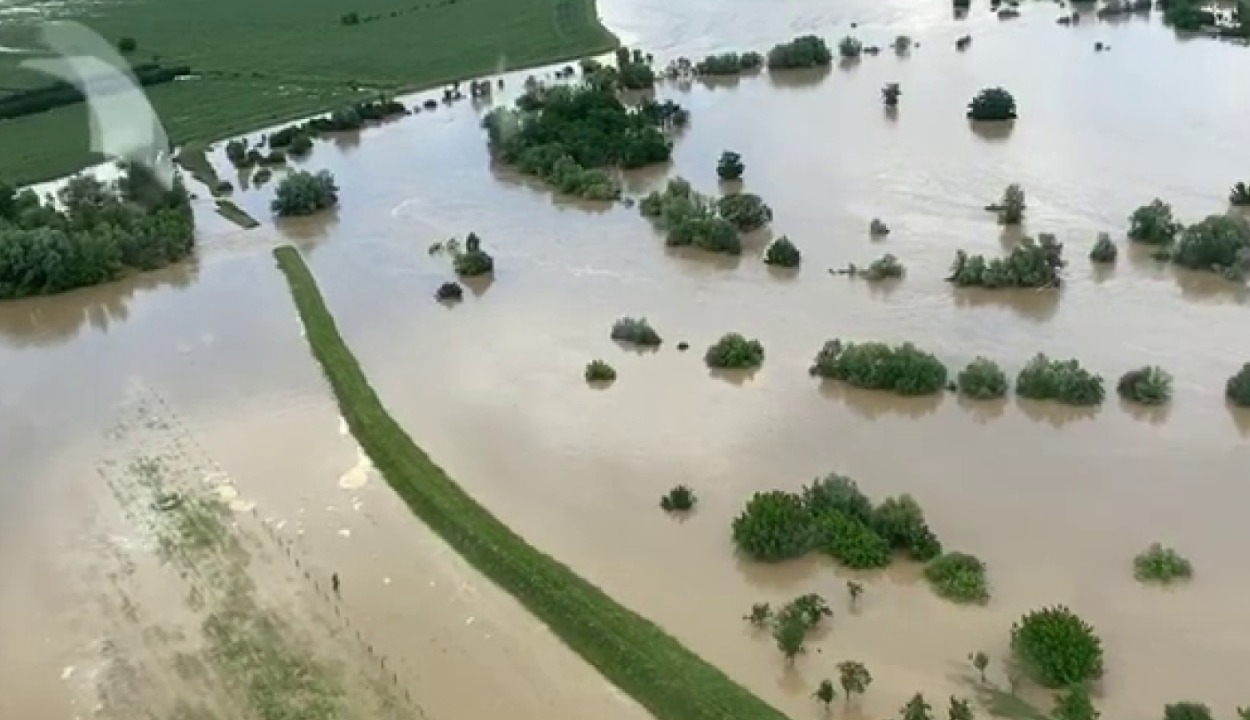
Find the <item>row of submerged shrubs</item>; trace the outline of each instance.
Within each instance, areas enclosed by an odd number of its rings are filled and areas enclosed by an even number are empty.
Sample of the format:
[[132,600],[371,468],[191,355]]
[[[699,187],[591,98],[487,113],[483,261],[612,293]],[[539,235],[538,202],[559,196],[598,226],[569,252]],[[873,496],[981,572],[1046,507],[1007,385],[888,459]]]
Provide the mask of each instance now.
[[1211,215],[1192,225],[1186,226],[1175,220],[1171,205],[1158,198],[1138,208],[1130,215],[1128,236],[1132,241],[1158,247],[1155,256],[1188,269],[1214,272],[1234,281],[1244,281],[1250,274],[1250,221],[1237,214]]
[[810,369],[810,374],[826,379],[834,379],[855,387],[874,390],[887,390],[903,395],[923,395],[939,392],[947,386],[947,369],[936,357],[908,343],[894,346],[878,342],[853,343],[835,339],[826,342],[817,355]]
[[[14,119],[84,102],[85,98],[81,91],[75,84],[63,81],[58,81],[41,86],[12,92],[0,97],[0,120]],[[167,83],[192,74],[190,66],[163,66],[158,63],[145,63],[131,66],[129,69],[137,83],[143,88]]]
[[620,187],[608,172],[610,168],[638,168],[670,160],[672,146],[664,130],[685,125],[689,114],[673,101],[644,100],[637,108],[626,108],[613,88],[588,85],[534,87],[518,98],[515,108],[499,107],[489,113],[483,120],[491,150],[503,161],[523,173],[544,179],[562,193],[595,200],[611,200],[620,197]]
[[684,178],[671,178],[663,191],[652,191],[639,204],[640,213],[666,230],[666,243],[671,246],[694,246],[705,250],[739,255],[742,247],[739,233],[758,229],[772,221],[772,209],[757,195],[750,193],[733,193],[714,199],[699,193]]
[[403,104],[389,96],[382,95],[376,98],[355,102],[337,109],[328,114],[310,119],[305,122],[286,126],[268,135],[263,142],[268,144],[270,150],[266,154],[259,147],[250,147],[246,139],[238,138],[227,143],[226,154],[233,165],[240,169],[283,164],[288,156],[304,157],[312,150],[314,138],[324,133],[356,131],[369,122],[377,122],[409,113]]
[[989,596],[984,564],[974,557],[963,553],[943,554],[942,545],[930,528],[918,503],[909,494],[888,498],[876,506],[850,478],[833,472],[793,493],[778,490],[755,493],[732,523],[732,537],[738,549],[755,560],[775,562],[797,558],[815,551],[826,553],[845,566],[854,569],[879,569],[890,565],[898,551],[916,561],[927,563],[926,576],[940,595],[961,602],[985,602]]
[[178,176],[170,190],[161,185],[149,170],[139,165],[128,165],[119,178],[107,185],[88,173],[73,177],[53,196],[42,198],[30,188],[20,190],[0,181],[0,299],[52,294],[112,281],[131,270],[155,270],[184,259],[192,253],[196,239],[189,194]]
[[1061,272],[1066,263],[1062,256],[1063,245],[1052,234],[1042,233],[1036,240],[1026,237],[1004,257],[987,259],[982,255],[969,255],[963,250],[957,250],[947,281],[959,287],[981,287],[989,289],[1016,288],[1056,288],[1062,285]]

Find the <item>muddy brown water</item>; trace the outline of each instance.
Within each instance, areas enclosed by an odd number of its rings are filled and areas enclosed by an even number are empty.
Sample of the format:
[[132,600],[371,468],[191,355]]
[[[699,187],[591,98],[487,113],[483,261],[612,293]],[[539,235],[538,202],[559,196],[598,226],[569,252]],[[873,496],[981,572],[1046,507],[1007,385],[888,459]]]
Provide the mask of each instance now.
[[[237,233],[203,206],[205,241],[196,264],[60,297],[0,304],[0,717],[68,717],[91,709],[82,690],[60,676],[109,631],[107,614],[81,610],[96,595],[74,570],[99,559],[87,549],[120,532],[94,468],[110,445],[103,433],[136,382],[158,393],[259,514],[283,527],[318,572],[342,574],[350,616],[402,672],[432,718],[639,716],[639,712],[406,514],[343,433],[267,249],[290,239],[303,246],[345,334],[393,412],[422,446],[507,523],[796,718],[818,716],[810,690],[844,658],[866,662],[876,681],[851,714],[889,715],[912,693],[967,693],[967,652],[1004,656],[1011,621],[1039,604],[1067,603],[1098,627],[1109,656],[1100,700],[1107,718],[1155,716],[1164,702],[1195,698],[1226,715],[1243,703],[1250,658],[1250,578],[1242,559],[1250,419],[1224,405],[1223,383],[1250,355],[1246,291],[1211,277],[1163,268],[1126,245],[1114,271],[1095,273],[1085,256],[1101,230],[1121,240],[1130,210],[1160,195],[1186,220],[1226,210],[1225,190],[1250,168],[1243,132],[1250,114],[1248,49],[1206,40],[1177,40],[1156,17],[1058,27],[1058,6],[1028,5],[1021,20],[999,23],[981,6],[962,21],[933,3],[677,3],[649,0],[600,6],[608,26],[659,56],[757,48],[811,30],[835,40],[851,30],[884,52],[826,73],[662,89],[694,112],[668,167],[628,177],[630,191],[643,192],[675,173],[714,193],[716,155],[733,148],[746,158],[746,189],[762,194],[777,214],[770,233],[790,235],[805,253],[800,273],[776,274],[758,260],[768,234],[752,237],[738,260],[671,251],[634,209],[569,202],[490,164],[470,102],[318,144],[306,167],[332,169],[343,189],[341,209],[331,216]],[[753,602],[821,591],[841,611],[847,574],[816,560],[766,568],[734,559],[727,525],[753,490],[798,486],[832,469],[852,475],[870,494],[914,493],[946,543],[987,560],[995,598],[988,608],[959,608],[934,597],[909,567],[869,576],[860,612],[842,613],[792,670],[738,619]],[[1176,375],[1175,401],[1161,415],[1136,412],[1112,399],[1091,415],[1023,401],[976,407],[954,399],[906,400],[816,384],[805,372],[820,343],[832,337],[918,342],[956,367],[983,353],[1015,371],[1037,351],[1078,359],[1109,379],[1144,363],[1161,363]],[[956,248],[998,254],[1016,240],[981,209],[1014,180],[1028,192],[1027,233],[1055,232],[1066,245],[1068,282],[1061,294],[956,292],[941,280]],[[430,242],[472,230],[496,256],[497,275],[452,309],[431,300],[450,263],[425,251]],[[1130,577],[1131,556],[1156,539],[1192,558],[1198,577],[1175,591],[1142,588]],[[763,340],[767,363],[749,378],[712,377],[701,363],[702,349],[731,329]],[[1016,94],[1022,117],[1006,137],[968,127],[961,110],[978,88],[1002,83]],[[667,339],[658,353],[626,352],[606,337],[613,318],[646,315]],[[825,270],[894,252],[909,268],[904,281],[876,287]],[[657,510],[658,495],[679,482],[698,490],[699,511],[679,522]],[[597,356],[615,364],[621,377],[608,392],[581,383],[582,366]],[[904,92],[897,118],[883,116],[878,88],[899,81]],[[271,190],[245,191],[235,201],[263,219]],[[886,47],[901,32],[921,43],[902,59]],[[867,235],[873,216],[893,229],[883,241]],[[966,31],[975,37],[966,54],[951,46]]]

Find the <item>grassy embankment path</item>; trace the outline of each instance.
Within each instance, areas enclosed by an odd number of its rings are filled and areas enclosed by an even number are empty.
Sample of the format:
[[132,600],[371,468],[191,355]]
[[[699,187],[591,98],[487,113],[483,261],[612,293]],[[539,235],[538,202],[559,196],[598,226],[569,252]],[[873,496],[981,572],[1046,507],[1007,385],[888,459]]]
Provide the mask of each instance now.
[[289,246],[273,251],[280,270],[285,274],[312,352],[320,364],[352,433],[388,482],[413,512],[476,568],[516,598],[575,651],[660,720],[785,720],[783,715],[679,643],[653,623],[626,608],[509,529],[459,487],[412,440],[386,410],[340,334],[311,273],[298,251]]
[[[0,30],[0,47],[34,48],[34,21],[46,17],[81,21],[111,43],[128,36],[138,43],[131,62],[148,62],[156,55],[164,66],[191,65],[196,77],[147,88],[149,97],[174,144],[212,141],[328,110],[381,91],[396,93],[414,91],[506,69],[532,67],[605,51],[616,45],[616,38],[598,21],[594,0],[343,0],[212,0],[98,0],[50,5],[44,0],[9,0]],[[0,122],[0,178],[25,185],[69,173],[101,159],[90,154],[87,107],[81,104]],[[0,53],[0,96],[16,89],[45,85],[53,79],[19,67],[25,53]],[[355,12],[360,24],[343,24],[342,16]]]

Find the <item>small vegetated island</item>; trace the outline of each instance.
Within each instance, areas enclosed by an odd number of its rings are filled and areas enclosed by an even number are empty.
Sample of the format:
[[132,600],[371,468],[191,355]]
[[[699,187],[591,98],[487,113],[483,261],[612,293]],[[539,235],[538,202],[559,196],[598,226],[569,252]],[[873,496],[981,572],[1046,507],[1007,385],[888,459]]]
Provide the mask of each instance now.
[[803,35],[788,42],[775,45],[767,54],[767,66],[770,71],[827,67],[832,64],[833,54],[824,39],[814,35]]
[[739,551],[754,560],[776,562],[797,558],[816,551],[826,553],[845,566],[854,569],[877,569],[890,566],[896,551],[915,561],[927,563],[925,574],[937,594],[956,601],[980,603],[989,600],[989,591],[985,565],[975,557],[962,553],[943,554],[942,545],[930,528],[918,503],[909,495],[888,498],[876,507],[851,478],[833,473],[793,493],[778,490],[755,493],[739,516],[732,521],[732,537]]
[[1241,282],[1250,277],[1250,221],[1238,214],[1211,215],[1190,226],[1184,226],[1175,219],[1170,205],[1157,198],[1138,208],[1130,215],[1128,235],[1130,240],[1155,247],[1154,258],[1169,261],[1186,269],[1216,273],[1231,281]]
[[657,102],[648,98],[635,108],[629,108],[617,97],[622,74],[592,67],[585,75],[585,82],[578,85],[535,86],[524,93],[513,108],[496,108],[483,119],[489,146],[500,159],[522,173],[542,178],[560,192],[592,200],[612,200],[620,197],[620,188],[611,171],[642,167],[670,160],[672,145],[665,132],[687,123],[689,113],[672,101]]
[[748,338],[738,333],[728,333],[708,348],[705,354],[705,363],[710,368],[718,370],[746,370],[759,368],[763,364],[765,353],[763,346],[758,340]]
[[933,355],[909,343],[893,346],[879,342],[853,343],[835,339],[826,342],[817,354],[809,371],[812,376],[840,381],[854,387],[872,390],[884,390],[907,396],[927,395],[940,392],[946,387],[948,374],[946,367]]
[[759,196],[751,193],[734,193],[715,199],[695,191],[689,182],[682,178],[671,178],[663,191],[651,191],[639,204],[639,212],[666,230],[666,243],[670,246],[692,246],[709,251],[736,255],[741,252],[742,244],[739,233],[752,231],[761,228],[772,220],[772,210]]
[[0,183],[0,300],[51,294],[113,281],[131,271],[156,270],[189,257],[195,246],[195,229],[189,195],[178,177],[167,191],[146,168],[131,164],[115,182],[106,184],[88,174],[74,177],[52,198],[41,199],[34,191]]
[[1053,235],[1042,233],[1036,240],[1026,237],[1004,258],[987,259],[981,255],[969,256],[964,250],[957,250],[947,281],[959,287],[977,287],[989,289],[1026,288],[1059,288],[1062,284],[1061,272],[1065,265],[1062,255],[1062,246]]

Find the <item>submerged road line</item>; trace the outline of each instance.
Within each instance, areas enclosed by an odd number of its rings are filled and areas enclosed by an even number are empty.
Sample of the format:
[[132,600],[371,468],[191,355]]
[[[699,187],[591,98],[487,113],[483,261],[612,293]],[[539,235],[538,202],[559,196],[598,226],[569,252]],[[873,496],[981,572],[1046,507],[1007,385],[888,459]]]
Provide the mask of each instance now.
[[558,561],[530,545],[474,500],[418,447],[384,407],[340,333],[308,266],[296,248],[285,246],[273,251],[279,268],[284,273],[312,351],[330,385],[341,412],[353,434],[380,473],[414,513],[470,563],[524,605],[572,649],[660,720],[786,720],[784,715],[681,644],[654,623],[629,610]]

